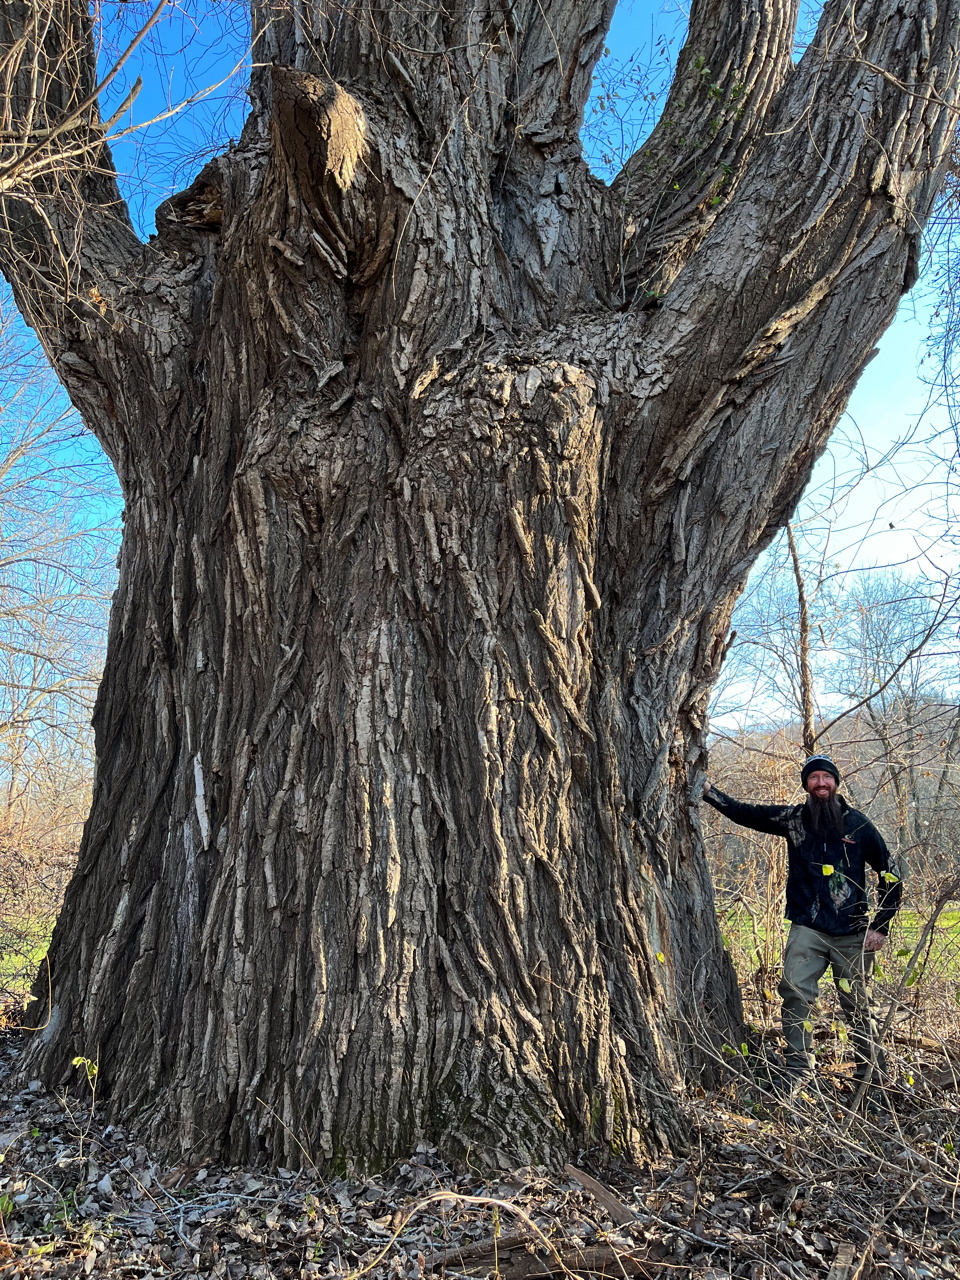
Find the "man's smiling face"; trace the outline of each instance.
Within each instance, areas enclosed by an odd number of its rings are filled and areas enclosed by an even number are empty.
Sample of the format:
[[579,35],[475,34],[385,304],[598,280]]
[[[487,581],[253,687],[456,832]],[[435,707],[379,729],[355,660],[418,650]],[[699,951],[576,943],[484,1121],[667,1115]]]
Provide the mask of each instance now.
[[806,789],[810,795],[821,801],[829,799],[837,790],[837,783],[834,777],[828,772],[820,770],[809,773],[806,783]]

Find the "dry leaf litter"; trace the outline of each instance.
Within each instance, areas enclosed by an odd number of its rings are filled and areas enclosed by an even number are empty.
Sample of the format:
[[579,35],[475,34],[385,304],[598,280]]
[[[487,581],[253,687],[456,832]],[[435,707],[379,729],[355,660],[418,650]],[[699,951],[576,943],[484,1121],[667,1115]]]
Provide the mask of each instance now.
[[773,1103],[746,1078],[733,1077],[721,1092],[686,1098],[692,1134],[689,1152],[638,1166],[592,1164],[589,1151],[559,1174],[531,1167],[498,1174],[449,1166],[435,1149],[421,1143],[408,1159],[379,1178],[325,1180],[312,1168],[264,1170],[170,1164],[136,1143],[123,1129],[104,1123],[90,1092],[68,1096],[44,1092],[38,1081],[13,1091],[20,1039],[0,1035],[0,1274],[7,1280],[41,1277],[222,1277],[226,1280],[269,1280],[273,1277],[344,1276],[419,1280],[421,1276],[522,1278],[549,1275],[673,1277],[859,1280],[960,1276],[958,1080],[949,1056],[914,1051],[909,1076],[916,1084],[893,1093],[894,1111],[859,1117],[843,1106],[851,1092],[840,1072],[796,1099]]

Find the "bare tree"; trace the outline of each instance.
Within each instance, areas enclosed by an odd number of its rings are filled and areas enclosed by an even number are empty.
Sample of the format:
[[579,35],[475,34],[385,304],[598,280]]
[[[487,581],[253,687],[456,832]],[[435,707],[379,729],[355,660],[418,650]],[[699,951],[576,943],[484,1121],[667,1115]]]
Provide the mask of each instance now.
[[721,736],[735,724],[747,732],[785,725],[796,726],[796,744],[790,748],[790,759],[795,762],[800,751],[809,754],[815,749],[817,720],[821,720],[824,680],[833,657],[832,638],[843,617],[843,578],[830,558],[835,538],[832,503],[822,506],[806,494],[793,522],[777,537],[756,566],[733,612],[727,659],[711,693],[710,713]]
[[833,685],[859,714],[856,724],[844,723],[838,732],[838,716],[825,729],[836,737],[843,732],[858,763],[856,785],[862,796],[889,796],[887,823],[896,836],[901,864],[924,866],[944,825],[945,808],[953,808],[960,712],[956,674],[958,621],[955,583],[948,577],[938,587],[918,577],[891,571],[858,574],[850,584],[843,622],[834,639],[837,654]]
[[96,443],[86,435],[40,353],[32,354],[18,317],[7,298],[6,309],[0,303],[0,828],[9,835],[31,823],[42,807],[48,826],[54,814],[42,797],[76,792],[73,808],[74,838],[78,839],[92,767],[92,737],[89,726],[106,640],[106,614],[115,575],[118,497],[110,467]]
[[75,857],[90,798],[94,745],[89,722],[106,640],[107,614],[117,548],[117,493],[111,469],[95,441],[85,436],[41,353],[33,350],[8,298],[0,306],[0,952],[4,961],[0,1001],[21,1001],[49,937]]
[[0,44],[9,49],[8,128],[59,140],[61,162],[4,205],[1,263],[77,405],[115,463],[127,503],[120,580],[97,716],[98,776],[81,858],[52,947],[53,1003],[27,1053],[30,1071],[62,1082],[76,1054],[96,1055],[113,1114],[184,1150],[256,1158],[383,1162],[420,1136],[499,1160],[559,1160],[587,1143],[626,1153],[683,1139],[671,1088],[695,1061],[690,1038],[725,1035],[738,998],[719,940],[694,803],[703,773],[705,708],[733,604],[751,563],[788,517],[871,349],[914,277],[918,246],[956,121],[958,4],[829,2],[800,64],[791,59],[796,6],[776,0],[700,0],[660,124],[609,189],[584,166],[577,134],[613,0],[434,5],[254,0],[251,111],[240,142],[158,211],[158,238],[143,246],[130,229],[96,113],[88,17],[74,2],[43,11],[23,0],[0,11]]

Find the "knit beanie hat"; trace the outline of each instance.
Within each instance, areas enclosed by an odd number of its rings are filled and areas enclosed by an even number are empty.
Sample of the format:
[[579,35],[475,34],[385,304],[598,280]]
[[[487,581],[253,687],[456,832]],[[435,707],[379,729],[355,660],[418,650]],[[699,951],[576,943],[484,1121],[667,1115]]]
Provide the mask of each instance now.
[[801,779],[802,786],[806,788],[807,779],[812,772],[821,771],[831,774],[839,785],[841,780],[839,771],[835,763],[826,755],[812,755],[802,764]]

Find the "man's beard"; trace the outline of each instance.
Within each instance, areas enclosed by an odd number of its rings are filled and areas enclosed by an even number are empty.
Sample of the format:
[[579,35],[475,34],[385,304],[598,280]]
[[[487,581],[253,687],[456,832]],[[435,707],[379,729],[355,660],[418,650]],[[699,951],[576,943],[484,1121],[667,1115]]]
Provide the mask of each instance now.
[[843,831],[843,813],[838,796],[835,791],[824,801],[810,793],[806,801],[811,818],[812,827],[815,833],[822,835]]

